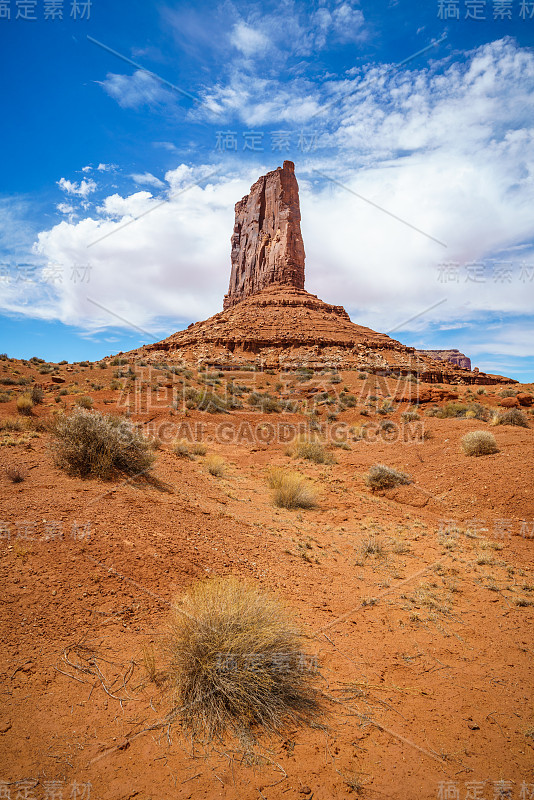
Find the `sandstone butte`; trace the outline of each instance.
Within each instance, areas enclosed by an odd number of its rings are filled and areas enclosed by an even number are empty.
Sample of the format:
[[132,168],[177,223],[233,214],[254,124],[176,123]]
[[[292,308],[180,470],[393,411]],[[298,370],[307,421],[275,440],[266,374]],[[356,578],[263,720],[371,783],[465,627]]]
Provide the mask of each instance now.
[[456,363],[447,355],[458,351],[418,351],[369,328],[353,323],[343,307],[326,303],[304,290],[305,253],[300,227],[299,189],[292,162],[285,161],[283,166],[259,178],[246,196],[235,205],[235,223],[231,241],[231,276],[223,310],[205,321],[197,322],[157,343],[145,345],[129,354],[154,363],[163,360],[222,369],[249,367],[260,369],[291,370],[304,367],[319,370],[327,368],[362,370],[369,373],[400,375],[416,374],[423,381],[433,383],[468,383],[485,384],[510,383],[510,379],[470,370],[470,361],[460,353]]

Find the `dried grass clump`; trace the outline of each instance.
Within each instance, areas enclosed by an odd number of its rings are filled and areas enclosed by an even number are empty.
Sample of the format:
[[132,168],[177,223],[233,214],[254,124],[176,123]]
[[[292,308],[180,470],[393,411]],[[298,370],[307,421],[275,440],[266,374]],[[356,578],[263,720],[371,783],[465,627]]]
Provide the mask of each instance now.
[[504,425],[517,426],[527,428],[529,427],[526,415],[520,410],[516,408],[513,408],[504,412],[499,412],[495,414],[492,420],[492,425]]
[[76,402],[78,406],[87,410],[91,409],[93,405],[93,399],[89,396],[85,395],[78,398]]
[[23,415],[30,416],[32,412],[34,405],[33,401],[29,395],[24,394],[17,399],[16,406],[18,412]]
[[305,478],[305,477],[298,473],[280,468],[273,468],[269,473],[268,478],[268,482],[273,491],[273,498],[275,505],[286,509],[303,508],[313,508],[316,504],[316,497],[313,488]]
[[185,439],[180,439],[175,442],[173,447],[173,451],[178,457],[183,458],[191,459],[192,455],[188,441]]
[[121,417],[107,415],[76,408],[68,415],[59,414],[51,428],[53,436],[52,448],[57,465],[72,475],[83,477],[96,477],[108,480],[112,478],[118,473],[125,473],[131,475],[139,475],[147,472],[153,464],[155,457],[150,442],[141,435],[130,421]]
[[44,392],[42,388],[36,385],[34,385],[31,390],[29,394],[30,399],[32,400],[33,404],[39,404],[43,402],[44,398]]
[[311,441],[305,437],[301,436],[294,439],[286,452],[294,458],[302,458],[320,464],[328,464],[335,463],[334,457],[325,449],[324,445],[317,441]]
[[409,484],[413,482],[411,478],[406,474],[381,464],[376,464],[370,468],[369,472],[365,477],[365,483],[372,491],[389,489],[401,485]]
[[169,662],[168,671],[169,682],[174,689],[182,725],[187,732],[206,743],[232,733],[243,743],[250,743],[256,733],[263,732],[281,734],[288,726],[312,724],[320,718],[322,711],[316,686],[318,676],[303,649],[304,637],[279,601],[253,587],[230,577],[197,582],[173,608],[168,641]]
[[206,467],[209,473],[214,476],[218,477],[222,477],[225,472],[226,463],[224,459],[217,455],[211,455],[206,458]]
[[479,456],[493,454],[499,451],[496,440],[492,433],[485,431],[473,431],[462,437],[461,444],[463,451],[470,456]]
[[207,451],[207,446],[200,442],[194,442],[191,446],[191,451],[193,455],[198,455],[202,456],[206,455]]
[[0,421],[0,431],[18,432],[22,431],[27,430],[31,427],[31,420],[13,416],[8,416],[1,420]]

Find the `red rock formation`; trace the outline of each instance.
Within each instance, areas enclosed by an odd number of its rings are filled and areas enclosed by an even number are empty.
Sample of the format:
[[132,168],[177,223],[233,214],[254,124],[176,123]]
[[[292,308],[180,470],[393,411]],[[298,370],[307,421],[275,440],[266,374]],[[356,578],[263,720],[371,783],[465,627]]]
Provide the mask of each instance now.
[[458,366],[463,369],[471,370],[471,362],[470,358],[466,356],[456,349],[451,349],[447,350],[425,350],[417,351],[437,361],[447,361]]
[[[288,370],[306,367],[319,371],[325,368],[354,369],[381,375],[407,376],[412,374],[429,383],[474,383],[481,384],[510,383],[508,379],[481,373],[475,374],[446,359],[440,361],[373,330],[353,323],[343,307],[330,305],[304,290],[304,267],[305,255],[301,233],[298,187],[292,162],[285,161],[283,166],[260,178],[245,197],[235,206],[236,216],[232,244],[232,266],[229,291],[224,300],[224,310],[205,321],[196,323],[158,343],[146,345],[130,354],[154,363],[162,359],[226,369],[249,368]],[[417,395],[419,387],[412,383],[401,392],[403,400]],[[427,392],[429,401],[435,396]]]
[[231,255],[232,267],[228,294],[224,298],[223,309],[228,309],[245,298],[275,284],[289,285],[299,289],[304,289],[304,271],[305,253],[300,227],[299,189],[295,175],[293,162],[285,161],[283,166],[263,176],[252,186],[249,194],[236,204],[234,232],[231,239],[232,247]]

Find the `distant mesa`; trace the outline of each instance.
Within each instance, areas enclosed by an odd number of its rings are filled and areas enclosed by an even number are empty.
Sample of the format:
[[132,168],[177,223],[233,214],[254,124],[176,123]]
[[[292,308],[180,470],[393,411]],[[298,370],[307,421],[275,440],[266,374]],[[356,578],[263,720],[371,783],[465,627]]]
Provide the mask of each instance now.
[[456,349],[451,349],[447,350],[419,350],[416,351],[437,361],[446,361],[466,370],[471,370],[471,359]]
[[305,254],[300,225],[299,190],[293,162],[285,161],[283,166],[259,178],[235,207],[235,223],[231,241],[231,272],[228,292],[224,298],[223,311],[204,321],[193,324],[158,343],[146,345],[130,354],[154,362],[163,359],[223,369],[251,368],[289,370],[305,367],[315,370],[329,369],[357,369],[368,373],[402,375],[416,374],[424,381],[436,383],[467,383],[490,384],[510,381],[504,378],[470,370],[470,359],[457,351],[416,351],[385,335],[353,323],[343,307],[328,304],[304,290]]

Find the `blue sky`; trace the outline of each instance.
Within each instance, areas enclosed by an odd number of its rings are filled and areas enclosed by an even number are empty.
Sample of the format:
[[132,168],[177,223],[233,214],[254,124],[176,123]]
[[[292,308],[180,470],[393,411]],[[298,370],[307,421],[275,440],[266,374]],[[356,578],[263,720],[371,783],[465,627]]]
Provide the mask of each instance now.
[[534,3],[523,0],[463,0],[416,2],[371,2],[175,3],[58,1],[64,18],[51,18],[52,0],[0,3],[1,83],[5,109],[0,134],[3,155],[0,191],[0,349],[20,358],[38,355],[51,360],[96,358],[157,339],[220,310],[229,275],[233,206],[259,175],[292,158],[300,185],[308,291],[346,307],[353,320],[421,348],[458,347],[481,369],[534,381],[532,298],[534,293],[534,122]]

